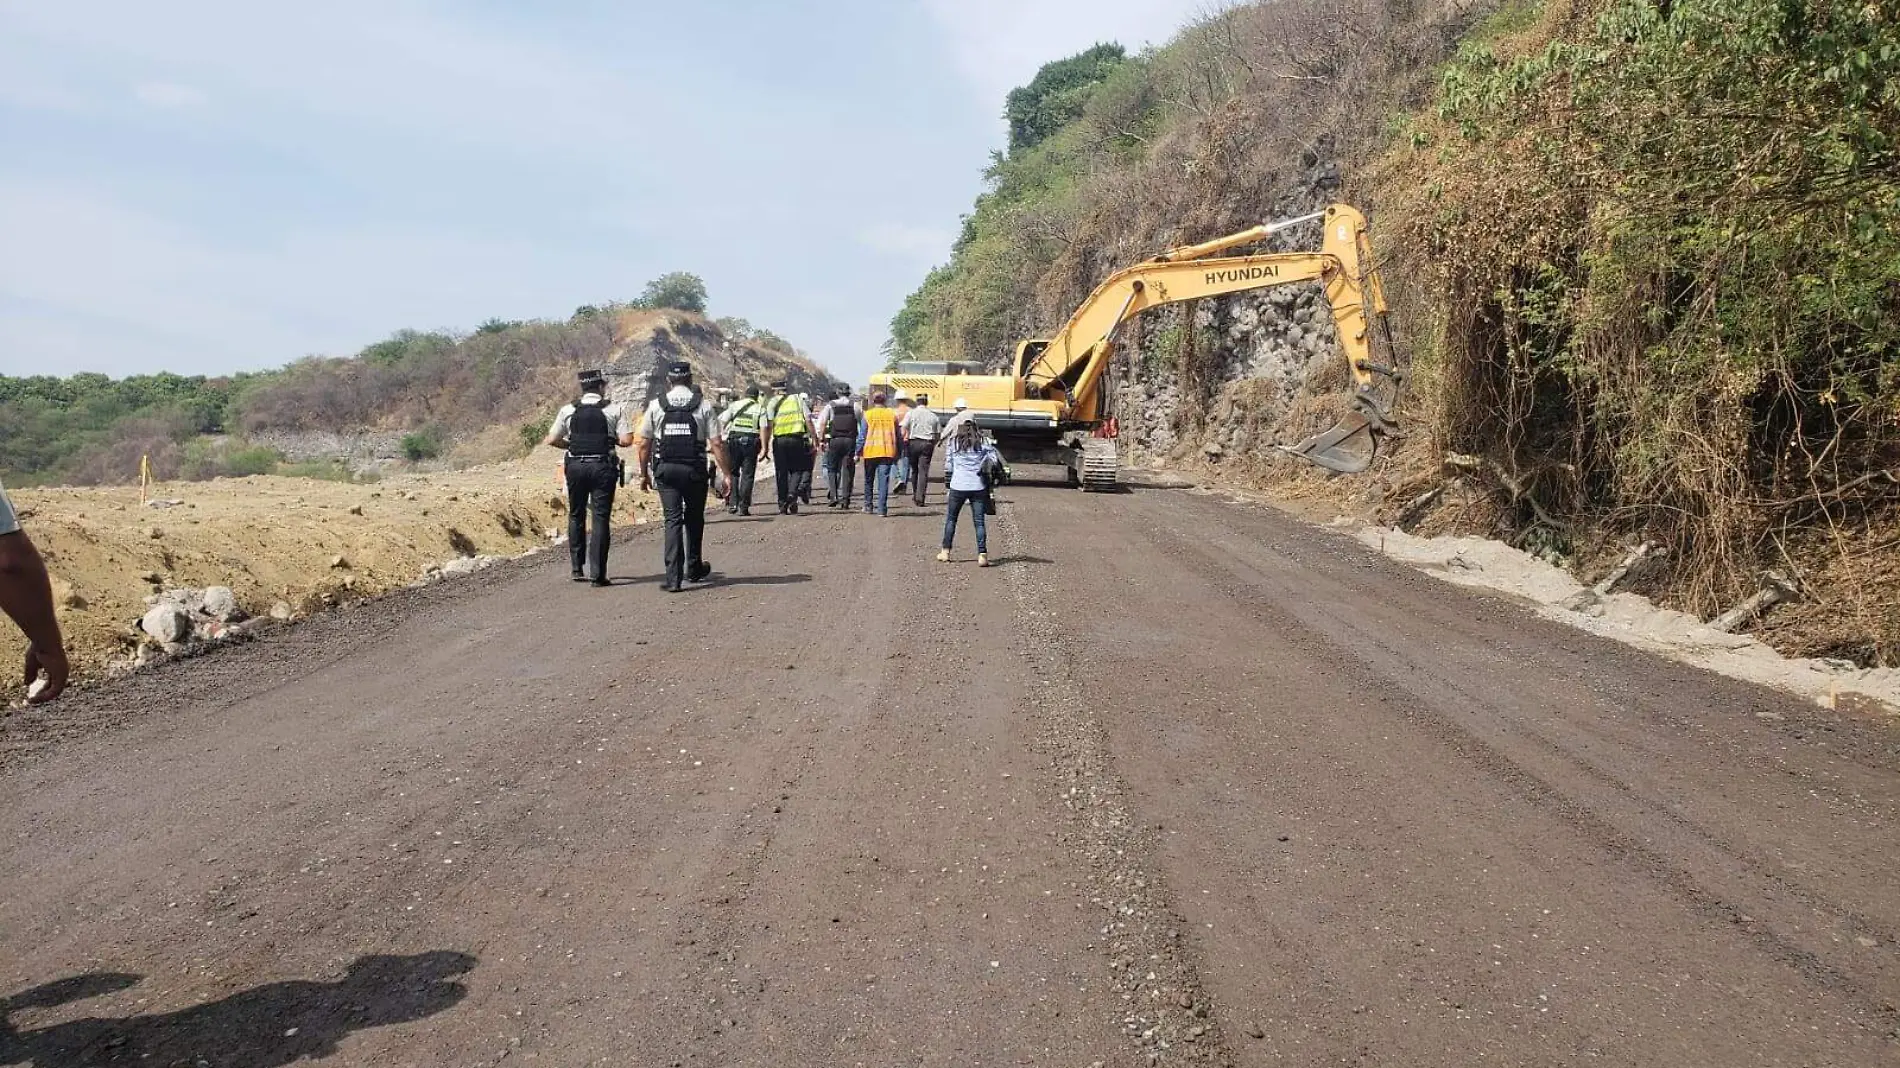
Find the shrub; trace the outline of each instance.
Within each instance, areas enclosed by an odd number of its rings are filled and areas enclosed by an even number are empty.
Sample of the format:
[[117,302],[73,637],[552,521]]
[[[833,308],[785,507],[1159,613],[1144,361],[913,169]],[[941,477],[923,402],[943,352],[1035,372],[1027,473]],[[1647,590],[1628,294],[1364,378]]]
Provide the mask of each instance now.
[[446,443],[446,434],[440,426],[432,424],[404,436],[400,444],[404,457],[411,462],[417,462],[439,458]]

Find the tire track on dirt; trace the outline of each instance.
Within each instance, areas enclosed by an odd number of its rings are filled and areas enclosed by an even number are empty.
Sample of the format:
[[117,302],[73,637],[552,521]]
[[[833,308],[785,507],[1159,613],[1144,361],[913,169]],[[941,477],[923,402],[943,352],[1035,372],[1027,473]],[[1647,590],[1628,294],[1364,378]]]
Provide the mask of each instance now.
[[1011,566],[1011,558],[1031,557],[1036,546],[1014,508],[1004,508],[989,523],[1004,545],[1001,565],[1010,576],[1021,652],[1040,688],[1025,710],[1039,722],[1037,742],[1067,815],[1062,839],[1083,871],[1089,903],[1099,910],[1112,981],[1128,1009],[1115,1023],[1149,1062],[1228,1067],[1235,1062],[1217,1014],[1184,938],[1184,926],[1162,875],[1153,835],[1142,829],[1128,790],[1117,771],[1102,719],[1083,704],[1079,655],[1047,607],[1055,603],[1050,586],[1030,569]]
[[[1484,712],[1494,724],[1524,726],[1485,692],[1460,682],[1305,590],[1295,590],[1201,532],[1189,532],[1165,520],[1142,528],[1142,536],[1218,589],[1229,591],[1241,610],[1282,636],[1284,643],[1325,662],[1427,732],[1460,757],[1520,790],[1522,794],[1623,861],[1630,872],[1657,882],[1680,904],[1716,929],[1740,932],[1755,948],[1819,985],[1849,998],[1881,1033],[1900,1038],[1900,1008],[1879,986],[1887,977],[1882,970],[1852,969],[1825,958],[1822,943],[1795,935],[1806,916],[1781,902],[1790,898],[1804,909],[1831,916],[1858,935],[1890,946],[1896,937],[1885,924],[1780,875],[1738,847],[1637,792],[1624,781],[1532,729],[1499,735],[1499,740],[1530,745],[1616,794],[1630,810],[1624,819],[1654,821],[1677,828],[1713,857],[1695,861],[1652,845],[1600,810],[1602,806],[1574,795],[1494,741],[1481,736],[1482,720],[1455,720],[1442,709],[1461,705]],[[1308,612],[1355,636],[1348,642],[1318,630],[1283,606],[1301,602]],[[1711,893],[1710,884],[1730,881],[1739,868],[1755,885],[1729,886],[1729,893]],[[1266,590],[1268,597],[1239,596],[1241,590]],[[1398,670],[1380,670],[1381,660],[1397,665]]]

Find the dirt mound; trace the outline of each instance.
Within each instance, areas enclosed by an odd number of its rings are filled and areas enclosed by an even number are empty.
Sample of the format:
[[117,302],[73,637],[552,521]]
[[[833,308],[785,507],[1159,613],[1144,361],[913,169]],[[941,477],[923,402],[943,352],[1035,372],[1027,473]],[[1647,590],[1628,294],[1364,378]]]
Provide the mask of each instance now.
[[[246,614],[300,616],[425,580],[430,568],[455,560],[514,555],[546,547],[565,530],[565,504],[558,457],[546,451],[535,458],[460,472],[393,477],[377,483],[348,483],[268,476],[159,485],[152,505],[141,505],[136,488],[62,488],[18,491],[12,495],[52,574],[59,614],[79,677],[95,679],[132,662],[145,638],[136,623],[164,590],[229,587]],[[629,487],[616,507],[618,522],[642,522],[657,514],[652,498]],[[0,630],[0,663],[17,664],[25,648],[17,630]],[[0,676],[0,702],[21,696],[16,678]]]

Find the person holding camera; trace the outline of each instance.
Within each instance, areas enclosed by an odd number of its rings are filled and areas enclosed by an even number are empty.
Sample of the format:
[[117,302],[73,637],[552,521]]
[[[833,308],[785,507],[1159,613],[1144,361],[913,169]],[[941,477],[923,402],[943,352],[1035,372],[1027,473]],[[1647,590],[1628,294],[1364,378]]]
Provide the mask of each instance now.
[[937,561],[950,562],[959,517],[965,505],[969,505],[975,532],[978,566],[988,567],[986,516],[993,509],[990,486],[995,472],[1000,470],[1004,461],[983,430],[971,419],[958,424],[944,444],[944,457],[946,488],[946,514]]

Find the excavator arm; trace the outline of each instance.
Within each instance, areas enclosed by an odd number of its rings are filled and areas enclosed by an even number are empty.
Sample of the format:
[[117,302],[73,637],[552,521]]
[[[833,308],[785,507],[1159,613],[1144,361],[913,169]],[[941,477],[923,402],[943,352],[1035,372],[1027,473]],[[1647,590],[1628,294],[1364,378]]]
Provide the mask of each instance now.
[[[1260,226],[1208,242],[1173,249],[1153,260],[1118,271],[1096,288],[1051,340],[1025,343],[1017,369],[1028,397],[1063,400],[1074,422],[1092,422],[1101,418],[1099,385],[1113,352],[1114,338],[1121,325],[1148,308],[1298,282],[1319,281],[1324,288],[1353,380],[1354,412],[1332,429],[1282,450],[1340,473],[1365,471],[1386,435],[1397,433],[1392,411],[1405,379],[1404,371],[1374,362],[1369,334],[1371,315],[1383,318],[1387,310],[1379,278],[1372,265],[1364,217],[1352,207],[1335,204],[1321,213]],[[1219,257],[1219,253],[1262,240],[1279,230],[1315,219],[1323,220],[1325,235],[1322,251]],[[1347,448],[1363,437],[1366,449]]]

